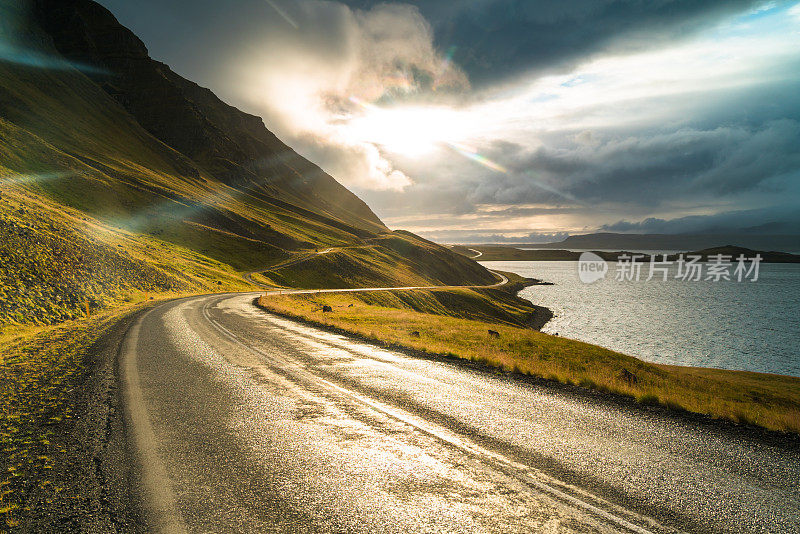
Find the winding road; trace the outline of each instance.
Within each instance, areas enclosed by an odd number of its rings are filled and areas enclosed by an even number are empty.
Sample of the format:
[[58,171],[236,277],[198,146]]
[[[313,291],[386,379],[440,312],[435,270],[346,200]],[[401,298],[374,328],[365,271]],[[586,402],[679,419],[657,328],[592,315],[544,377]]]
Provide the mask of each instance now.
[[121,349],[120,366],[129,438],[141,468],[141,486],[134,492],[142,496],[149,530],[165,532],[611,532],[800,532],[800,452],[793,443],[771,442],[731,427],[616,403],[601,396],[579,393],[562,387],[510,379],[454,362],[422,359],[379,348],[266,313],[253,304],[258,293],[190,297],[162,304],[139,318],[128,331]]
[[[359,288],[339,289],[320,289],[308,290],[286,289],[277,289],[273,286],[259,282],[253,279],[253,275],[297,265],[306,261],[318,255],[327,254],[337,249],[332,247],[325,250],[302,254],[297,257],[269,268],[246,273],[242,276],[246,281],[258,287],[266,289],[266,295],[291,294],[306,294],[352,292],[369,292],[403,290],[423,290],[438,289],[442,290],[453,289],[483,289],[500,287],[508,283],[508,278],[500,272],[489,270],[498,278],[498,282],[489,285],[433,286],[414,286]],[[471,259],[479,257],[483,253],[470,249],[479,254]]]
[[509,282],[508,278],[500,272],[490,270],[494,275],[498,277],[498,282],[487,285],[471,285],[445,286],[441,285],[431,286],[412,286],[390,287],[357,288],[335,289],[270,289],[264,292],[265,296],[275,295],[298,294],[344,293],[363,292],[396,291],[419,290],[427,290],[436,289],[440,290],[459,289],[485,289],[501,287]]

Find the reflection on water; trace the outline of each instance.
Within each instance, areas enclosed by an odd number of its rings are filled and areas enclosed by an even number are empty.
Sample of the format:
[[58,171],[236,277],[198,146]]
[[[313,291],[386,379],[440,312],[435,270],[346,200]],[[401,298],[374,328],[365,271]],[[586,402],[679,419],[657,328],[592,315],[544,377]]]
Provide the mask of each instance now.
[[800,264],[762,264],[758,282],[689,282],[677,280],[628,281],[615,281],[613,263],[607,279],[590,285],[583,284],[578,280],[576,262],[544,262],[482,262],[488,267],[553,282],[554,286],[532,286],[519,294],[535,304],[551,308],[557,316],[542,330],[608,347],[652,362],[766,372],[800,376],[800,318]]

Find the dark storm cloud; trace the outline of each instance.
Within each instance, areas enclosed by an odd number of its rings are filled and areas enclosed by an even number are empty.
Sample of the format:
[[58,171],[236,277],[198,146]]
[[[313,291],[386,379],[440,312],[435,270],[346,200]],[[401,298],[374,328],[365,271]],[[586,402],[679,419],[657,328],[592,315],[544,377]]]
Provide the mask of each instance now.
[[[386,216],[399,219],[402,225],[432,226],[436,217],[473,215],[474,219],[463,219],[467,228],[485,227],[487,223],[526,217],[572,215],[578,216],[596,213],[607,220],[616,212],[629,212],[629,217],[650,212],[670,212],[674,206],[727,204],[746,206],[765,194],[796,203],[800,186],[800,120],[785,118],[759,124],[694,127],[670,131],[606,132],[589,136],[586,132],[563,132],[534,149],[508,142],[496,143],[487,148],[487,156],[509,167],[509,173],[493,173],[490,178],[471,162],[464,161],[445,174],[422,180],[410,187],[402,196],[365,194],[374,205],[390,206],[383,210]],[[651,218],[645,223],[620,222],[603,228],[609,231],[672,232],[709,231],[713,225],[741,228],[788,220],[785,210],[771,219],[769,210],[749,210],[730,215],[730,219],[689,217],[671,221]],[[434,214],[432,218],[403,222],[401,215]],[[732,226],[734,217],[743,217],[740,225]],[[459,234],[442,234],[442,238],[456,239]],[[416,175],[415,169],[404,169],[411,175]],[[494,207],[487,213],[486,204]]]
[[[717,23],[723,18],[763,3],[751,0],[564,0],[556,2],[544,0],[413,0],[407,3],[415,5],[434,26],[438,46],[444,51],[454,46],[454,59],[468,73],[473,84],[480,86],[532,71],[563,70],[599,52],[610,50],[631,51],[660,45],[677,37],[682,37]],[[348,0],[347,5],[364,8],[381,3],[375,0]]]
[[[712,118],[697,117],[694,124],[673,129],[606,130],[553,132],[545,135],[542,143],[534,147],[506,141],[489,143],[484,154],[508,167],[509,173],[490,173],[470,161],[450,158],[447,168],[442,163],[428,161],[401,168],[409,175],[419,179],[402,195],[362,193],[391,220],[405,214],[474,215],[476,223],[526,217],[598,213],[604,223],[615,212],[628,212],[628,217],[655,212],[670,212],[675,206],[700,205],[712,206],[717,202],[746,207],[764,193],[796,203],[800,186],[800,114],[797,103],[791,99],[772,100],[768,111],[762,110],[761,91],[742,95],[728,104],[739,113],[747,115],[747,122],[720,125],[717,110],[711,110]],[[687,219],[686,224],[700,229],[700,219]],[[432,225],[431,220],[419,220],[419,226]],[[484,205],[495,206],[489,214],[482,210]],[[625,231],[625,224],[616,227],[616,231]],[[752,212],[754,218],[767,212]],[[631,226],[627,231],[644,231]],[[766,115],[768,119],[759,121],[759,115]]]
[[635,202],[643,205],[656,206],[680,198],[703,196],[709,197],[741,194],[756,190],[780,188],[786,182],[800,180],[800,121],[782,118],[755,127],[732,125],[706,129],[686,128],[671,132],[642,132],[610,137],[590,147],[580,143],[542,146],[528,152],[519,147],[506,146],[505,153],[494,153],[493,157],[508,163],[513,172],[481,183],[471,193],[470,198],[476,203],[512,204],[546,202]]
[[[360,195],[393,227],[442,230],[435,235],[450,239],[501,241],[551,231],[605,229],[636,232],[708,227],[715,214],[778,204],[800,206],[800,65],[796,38],[800,9],[782,1],[770,3],[748,0],[559,0],[422,0],[389,4],[376,0],[333,2],[274,0],[280,11],[264,0],[212,1],[101,0],[144,38],[154,55],[172,64],[180,73],[209,86],[232,103],[265,117],[268,127]],[[329,95],[360,95],[387,90],[381,80],[399,64],[416,66],[412,71],[434,72],[442,63],[470,78],[451,101],[420,86],[408,91],[418,105],[448,105],[488,131],[460,141],[509,171],[501,172],[447,148],[408,158],[377,143],[340,138],[329,116],[313,114],[327,105]],[[773,223],[768,209],[750,213],[748,226]]]

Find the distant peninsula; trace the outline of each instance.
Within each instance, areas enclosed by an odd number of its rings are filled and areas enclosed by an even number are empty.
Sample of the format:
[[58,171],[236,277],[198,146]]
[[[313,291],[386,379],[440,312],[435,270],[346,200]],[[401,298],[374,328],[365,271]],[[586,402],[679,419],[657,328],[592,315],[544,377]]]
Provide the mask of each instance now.
[[[583,251],[560,249],[524,249],[508,246],[456,245],[451,248],[456,252],[480,261],[577,261]],[[686,256],[700,256],[702,261],[708,261],[708,258],[721,254],[725,256],[729,256],[734,260],[742,254],[749,259],[759,255],[764,263],[800,263],[800,255],[774,251],[764,251],[729,245],[682,253]],[[621,256],[634,254],[638,252],[621,250],[613,252],[603,251],[592,251],[606,261],[617,261]],[[681,253],[667,254],[667,261],[675,261]]]

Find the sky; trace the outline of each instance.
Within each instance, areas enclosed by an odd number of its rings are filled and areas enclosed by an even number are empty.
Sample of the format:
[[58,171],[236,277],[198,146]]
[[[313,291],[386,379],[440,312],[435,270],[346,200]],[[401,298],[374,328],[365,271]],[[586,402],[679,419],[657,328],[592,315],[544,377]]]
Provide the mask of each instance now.
[[415,2],[284,0],[100,0],[143,40],[154,58],[168,63],[177,73],[210,88],[230,104],[263,117],[268,128],[364,199],[389,227],[407,229],[436,240],[450,242],[547,242],[572,234],[599,231],[650,233],[800,233],[800,1],[689,0],[422,0]]

